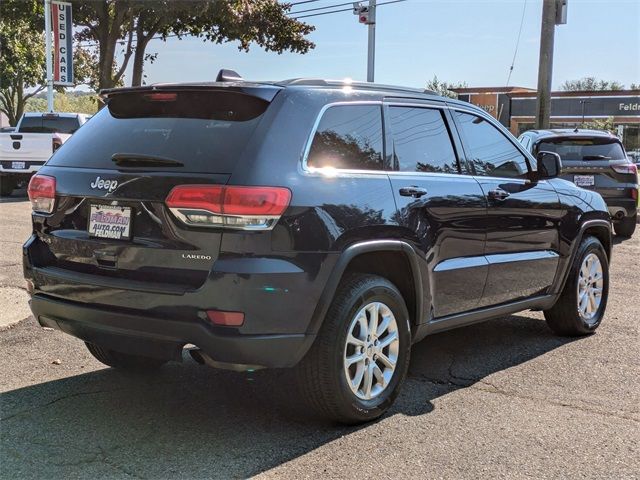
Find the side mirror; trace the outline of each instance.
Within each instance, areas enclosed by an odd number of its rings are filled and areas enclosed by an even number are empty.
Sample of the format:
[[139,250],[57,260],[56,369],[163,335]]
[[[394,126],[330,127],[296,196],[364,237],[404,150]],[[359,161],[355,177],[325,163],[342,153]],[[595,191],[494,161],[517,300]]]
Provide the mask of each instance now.
[[558,177],[560,175],[562,168],[562,164],[561,157],[557,153],[545,151],[542,151],[537,154],[538,172],[539,179],[545,179]]

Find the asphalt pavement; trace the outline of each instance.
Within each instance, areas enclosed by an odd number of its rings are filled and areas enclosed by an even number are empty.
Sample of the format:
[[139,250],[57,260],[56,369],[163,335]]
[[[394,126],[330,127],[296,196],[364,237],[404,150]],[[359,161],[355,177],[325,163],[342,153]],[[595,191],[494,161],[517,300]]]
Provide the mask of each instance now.
[[356,428],[332,425],[314,418],[303,407],[287,371],[263,371],[243,374],[216,370],[189,362],[169,364],[150,376],[125,374],[105,367],[92,358],[80,341],[56,331],[41,329],[28,313],[21,271],[21,245],[30,232],[28,201],[15,195],[0,204],[0,479],[184,478],[188,479],[260,476],[266,478],[608,478],[623,479],[640,477],[640,315],[638,297],[640,281],[640,235],[614,245],[609,304],[604,322],[595,335],[578,339],[555,337],[546,326],[540,313],[526,312],[426,338],[413,348],[410,375],[393,409],[378,422]]

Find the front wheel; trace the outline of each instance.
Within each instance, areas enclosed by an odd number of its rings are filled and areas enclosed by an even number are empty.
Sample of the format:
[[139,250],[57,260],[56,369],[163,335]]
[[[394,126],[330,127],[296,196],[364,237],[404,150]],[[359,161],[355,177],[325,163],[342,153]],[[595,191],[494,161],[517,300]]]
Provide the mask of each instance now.
[[352,276],[341,284],[314,344],[297,369],[299,386],[309,405],[324,417],[348,424],[364,423],[379,417],[389,408],[397,396],[408,371],[411,340],[408,312],[402,295],[392,283],[379,276],[359,274]]
[[615,233],[621,237],[628,238],[632,237],[635,231],[637,222],[637,212],[634,216],[626,217],[614,224]]
[[602,245],[598,239],[592,236],[588,236],[582,240],[568,276],[564,289],[555,305],[544,313],[547,323],[552,330],[559,335],[568,336],[579,336],[593,333],[601,323],[607,304],[609,281],[609,271],[608,258]]

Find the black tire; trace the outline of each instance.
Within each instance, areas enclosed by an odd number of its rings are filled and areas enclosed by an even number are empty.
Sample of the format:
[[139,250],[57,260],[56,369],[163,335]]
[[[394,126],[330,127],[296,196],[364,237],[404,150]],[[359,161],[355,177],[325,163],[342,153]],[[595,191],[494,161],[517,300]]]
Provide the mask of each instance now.
[[[594,333],[600,324],[604,315],[608,298],[609,278],[609,267],[607,255],[600,241],[591,235],[582,239],[570,270],[564,289],[556,303],[551,309],[543,311],[548,325],[556,334],[564,336],[580,336]],[[583,319],[579,312],[578,301],[578,283],[580,279],[580,272],[584,259],[591,253],[595,254],[598,258],[602,267],[602,295],[600,304],[592,318],[588,320]]]
[[16,182],[13,178],[5,176],[0,176],[0,196],[5,197],[11,195],[14,190],[16,186]]
[[632,237],[635,231],[637,222],[637,213],[632,216],[624,218],[618,222],[614,223],[614,228],[616,235],[621,237],[628,238]]
[[92,343],[84,342],[90,353],[100,362],[108,366],[119,369],[135,371],[143,371],[154,370],[160,367],[166,363],[164,360],[134,355],[113,351]]
[[[297,378],[300,389],[308,404],[322,417],[347,424],[357,424],[373,420],[384,414],[394,401],[406,376],[409,364],[411,340],[408,312],[403,297],[395,286],[383,277],[359,274],[351,276],[341,283],[317,337],[309,352],[297,367]],[[397,327],[398,350],[395,368],[385,388],[376,396],[368,400],[359,398],[349,386],[344,367],[344,356],[347,352],[346,344],[348,331],[358,312],[365,306],[374,302],[385,304],[395,318]],[[380,365],[374,357],[370,362]]]

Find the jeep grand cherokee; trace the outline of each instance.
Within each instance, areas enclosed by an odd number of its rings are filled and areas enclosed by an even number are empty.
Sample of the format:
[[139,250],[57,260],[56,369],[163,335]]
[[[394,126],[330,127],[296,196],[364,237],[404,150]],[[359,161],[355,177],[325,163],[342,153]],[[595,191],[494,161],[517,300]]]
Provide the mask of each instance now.
[[378,85],[303,79],[260,83],[225,81],[213,83],[156,85],[102,91],[106,106],[56,152],[29,185],[34,234],[24,244],[24,270],[31,296],[31,308],[39,323],[80,338],[99,361],[116,368],[155,368],[170,360],[180,361],[185,344],[199,362],[234,369],[295,367],[303,395],[322,415],[351,424],[381,416],[395,399],[407,373],[411,345],[427,335],[527,309],[543,310],[550,328],[560,335],[592,334],[602,320],[606,307],[611,249],[611,226],[607,207],[599,195],[557,178],[562,164],[557,154],[540,152],[535,159],[493,118],[471,105],[418,90]]

